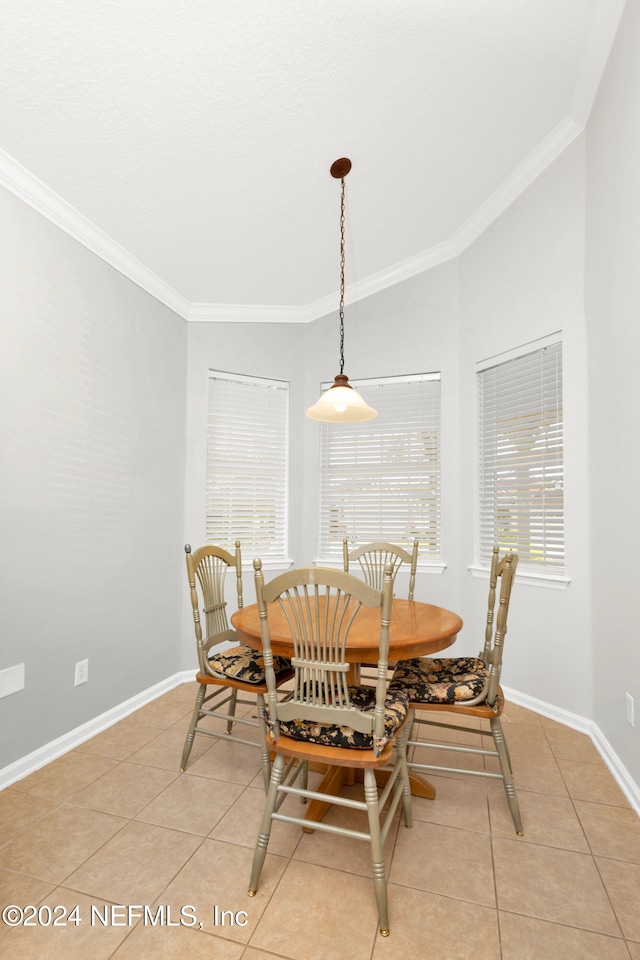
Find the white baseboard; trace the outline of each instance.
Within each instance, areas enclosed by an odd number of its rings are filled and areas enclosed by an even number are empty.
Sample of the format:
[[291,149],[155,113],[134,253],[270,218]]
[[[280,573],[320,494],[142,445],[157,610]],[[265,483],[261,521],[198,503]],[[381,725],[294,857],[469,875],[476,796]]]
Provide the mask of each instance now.
[[105,730],[143,706],[183,683],[193,681],[195,673],[195,669],[178,673],[160,682],[53,741],[41,747],[0,770],[0,790],[21,779],[43,766],[73,749],[82,743]]
[[640,787],[633,779],[614,750],[595,723],[581,716],[507,687],[503,686],[506,698],[515,704],[529,709],[534,712],[588,735],[603,759],[609,770],[637,814],[640,815]]
[[[141,692],[128,700],[0,770],[0,790],[21,779],[113,725],[146,704],[183,683],[193,681],[195,669],[178,673]],[[630,775],[611,746],[595,723],[583,717],[510,688],[504,687],[505,696],[513,703],[588,735],[633,808],[640,816],[640,788]]]

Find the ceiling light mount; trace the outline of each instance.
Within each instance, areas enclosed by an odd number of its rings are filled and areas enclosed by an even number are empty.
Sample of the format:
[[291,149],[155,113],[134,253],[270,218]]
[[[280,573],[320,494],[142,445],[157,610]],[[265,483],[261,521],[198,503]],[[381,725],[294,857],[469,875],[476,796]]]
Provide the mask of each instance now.
[[352,166],[351,162],[349,158],[340,158],[333,163],[330,169],[330,172],[333,177],[337,179],[344,179],[350,171]]
[[372,419],[377,416],[377,411],[367,405],[363,398],[348,382],[348,378],[344,373],[344,346],[345,232],[345,184],[344,179],[351,170],[351,161],[347,158],[340,158],[331,165],[330,172],[333,177],[341,180],[340,227],[340,300],[339,307],[340,329],[340,371],[330,389],[323,393],[315,405],[307,409],[307,416],[312,419],[327,422],[356,422]]

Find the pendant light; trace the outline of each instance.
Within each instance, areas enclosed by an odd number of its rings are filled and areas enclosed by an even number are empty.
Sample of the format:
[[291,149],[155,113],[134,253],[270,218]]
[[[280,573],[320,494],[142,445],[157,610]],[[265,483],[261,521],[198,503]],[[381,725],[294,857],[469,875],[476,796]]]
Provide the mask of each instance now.
[[339,307],[340,329],[340,373],[336,375],[333,385],[325,392],[313,406],[307,409],[307,418],[325,422],[348,423],[369,420],[377,417],[377,411],[367,405],[364,399],[348,382],[348,378],[344,373],[344,290],[345,284],[344,275],[345,255],[344,232],[345,218],[345,178],[351,168],[351,161],[347,158],[342,158],[335,161],[329,170],[333,178],[341,180],[340,227],[340,303]]

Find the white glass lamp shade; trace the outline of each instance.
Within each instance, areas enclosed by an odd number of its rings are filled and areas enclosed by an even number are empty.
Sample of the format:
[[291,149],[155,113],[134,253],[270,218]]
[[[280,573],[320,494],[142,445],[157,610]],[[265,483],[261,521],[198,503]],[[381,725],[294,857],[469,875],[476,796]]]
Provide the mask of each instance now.
[[319,399],[313,406],[307,409],[307,417],[314,420],[326,422],[354,422],[370,420],[378,416],[376,410],[368,406],[361,396],[348,382],[348,378],[342,374],[335,376],[334,384]]

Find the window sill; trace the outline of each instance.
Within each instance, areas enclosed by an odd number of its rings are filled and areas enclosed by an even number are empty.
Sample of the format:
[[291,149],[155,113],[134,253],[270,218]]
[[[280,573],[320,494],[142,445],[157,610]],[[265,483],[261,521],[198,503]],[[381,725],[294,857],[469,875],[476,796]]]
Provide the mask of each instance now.
[[443,562],[423,563],[418,562],[417,568],[417,572],[425,573],[431,575],[440,575],[445,571],[447,564]]
[[[530,586],[543,587],[559,590],[566,590],[571,582],[571,578],[560,574],[553,574],[517,568],[515,579],[517,583]],[[474,577],[487,578],[489,574],[489,568],[475,565],[470,565],[468,569]]]
[[[422,563],[418,562],[417,569],[417,573],[425,573],[429,575],[441,575],[445,570],[447,565],[443,562],[433,563]],[[343,565],[342,561],[334,560],[329,560],[315,559],[312,563],[316,566],[322,566],[338,570],[343,570]],[[407,572],[407,568],[401,568],[400,572]]]
[[[286,558],[267,558],[261,557],[262,565],[262,570],[281,570],[285,571],[293,566],[293,560]],[[248,570],[253,571],[253,560],[246,564],[243,556],[243,571]]]

